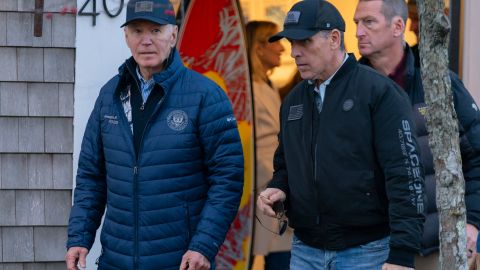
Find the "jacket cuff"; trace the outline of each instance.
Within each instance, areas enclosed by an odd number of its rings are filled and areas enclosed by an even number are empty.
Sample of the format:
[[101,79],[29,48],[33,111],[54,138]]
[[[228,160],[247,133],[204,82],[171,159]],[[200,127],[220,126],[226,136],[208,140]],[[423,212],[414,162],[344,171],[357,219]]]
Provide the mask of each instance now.
[[288,182],[280,179],[278,178],[274,178],[268,183],[267,188],[276,188],[282,190],[287,196],[288,198],[289,191]]
[[414,264],[415,252],[402,249],[399,249],[394,247],[390,247],[390,252],[386,262],[390,264],[398,265],[407,267],[414,268]]
[[[480,229],[480,206],[478,205],[478,201],[480,198],[480,193],[479,195],[480,188],[480,179],[476,180],[475,181],[479,182],[479,183],[478,187],[473,190],[469,191],[473,193],[471,193],[465,196],[466,214],[467,223],[474,226],[478,229]],[[469,183],[466,182],[466,188],[465,186],[466,191],[469,184]],[[473,188],[473,184],[469,186]]]
[[466,223],[471,225],[474,226],[478,231],[479,229],[479,224],[471,219],[468,219],[468,216],[467,219]]
[[74,247],[82,247],[88,249],[86,250],[90,250],[92,246],[93,245],[87,245],[84,243],[79,243],[67,242],[66,248],[68,252],[68,250],[69,248]]
[[197,244],[190,244],[188,250],[193,251],[195,251],[201,254],[211,263],[213,262],[218,252],[219,247],[215,246],[215,249],[210,248],[200,243],[195,243]]

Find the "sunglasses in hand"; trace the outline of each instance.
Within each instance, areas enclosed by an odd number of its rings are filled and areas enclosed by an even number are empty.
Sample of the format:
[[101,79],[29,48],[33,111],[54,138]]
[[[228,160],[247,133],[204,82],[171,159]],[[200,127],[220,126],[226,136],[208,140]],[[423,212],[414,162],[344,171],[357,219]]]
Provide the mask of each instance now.
[[284,206],[283,202],[279,201],[276,201],[272,206],[272,208],[276,215],[275,217],[278,221],[278,231],[273,231],[266,227],[261,221],[256,214],[255,217],[261,226],[268,231],[275,234],[280,235],[280,236],[284,234],[288,226],[288,220],[286,219]]

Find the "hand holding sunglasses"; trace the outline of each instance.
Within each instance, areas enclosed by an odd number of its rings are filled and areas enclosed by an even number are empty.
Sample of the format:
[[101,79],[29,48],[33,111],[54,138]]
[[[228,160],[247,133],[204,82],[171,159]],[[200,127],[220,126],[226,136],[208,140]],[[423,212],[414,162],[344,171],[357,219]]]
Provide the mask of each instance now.
[[284,192],[278,189],[268,188],[258,195],[257,206],[262,213],[268,216],[276,218],[278,221],[278,231],[273,231],[266,227],[256,215],[255,216],[261,226],[267,230],[273,233],[278,235],[282,235],[286,230],[288,226],[288,222],[285,215],[285,210],[283,202],[286,197]]
[[257,199],[257,206],[260,211],[267,216],[276,217],[276,214],[274,209],[273,208],[274,203],[278,201],[278,202],[282,202],[286,200],[286,195],[282,190],[275,188],[268,188],[266,189],[260,193]]

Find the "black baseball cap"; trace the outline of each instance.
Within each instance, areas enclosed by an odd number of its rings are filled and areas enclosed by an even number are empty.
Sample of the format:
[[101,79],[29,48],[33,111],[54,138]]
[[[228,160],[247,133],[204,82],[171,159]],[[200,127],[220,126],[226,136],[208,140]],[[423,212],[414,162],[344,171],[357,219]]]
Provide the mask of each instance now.
[[345,32],[345,23],[339,11],[330,3],[324,0],[303,0],[293,5],[289,12],[288,12],[284,22],[284,30],[269,38],[268,42],[275,42],[284,37],[293,40],[304,40],[309,38],[321,30],[330,30],[337,29],[340,31]]
[[131,22],[135,20],[145,20],[162,25],[169,24],[176,24],[175,13],[172,5],[169,0],[130,0],[127,5],[126,22],[120,27],[123,27],[127,25]]

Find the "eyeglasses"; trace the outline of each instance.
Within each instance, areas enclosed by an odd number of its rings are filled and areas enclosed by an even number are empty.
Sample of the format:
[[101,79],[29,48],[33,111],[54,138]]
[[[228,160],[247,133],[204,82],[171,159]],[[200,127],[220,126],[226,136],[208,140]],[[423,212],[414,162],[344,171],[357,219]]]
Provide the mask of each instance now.
[[284,207],[283,202],[278,201],[273,204],[272,208],[276,214],[275,218],[278,220],[278,232],[273,231],[271,230],[263,224],[256,214],[255,213],[255,217],[261,226],[266,230],[272,233],[282,236],[285,232],[288,226],[288,220],[286,219]]

